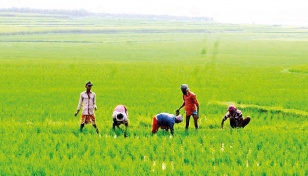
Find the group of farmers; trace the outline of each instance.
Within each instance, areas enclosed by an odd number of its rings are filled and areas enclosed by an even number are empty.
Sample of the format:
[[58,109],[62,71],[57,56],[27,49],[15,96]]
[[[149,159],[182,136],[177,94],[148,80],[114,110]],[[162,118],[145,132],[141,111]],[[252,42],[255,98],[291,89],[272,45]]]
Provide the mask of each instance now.
[[[189,126],[190,118],[192,116],[194,120],[195,129],[198,129],[199,108],[199,104],[194,93],[190,91],[187,84],[181,84],[181,90],[183,94],[183,102],[181,106],[176,110],[176,114],[166,113],[159,113],[153,117],[152,126],[152,134],[155,134],[159,128],[163,129],[167,131],[170,129],[171,134],[174,135],[174,123],[180,123],[183,121],[183,117],[180,115],[180,111],[184,106],[186,113],[186,124],[185,129],[187,130]],[[93,127],[95,128],[97,133],[100,134],[97,126],[94,112],[97,108],[96,103],[96,94],[90,90],[93,85],[90,81],[85,84],[86,89],[87,90],[81,93],[77,109],[75,115],[76,117],[80,110],[83,106],[83,108],[81,117],[80,128],[81,133],[86,123],[92,123]],[[242,118],[242,112],[233,105],[229,105],[227,112],[223,118],[221,124],[221,128],[223,128],[224,122],[225,120],[230,119],[230,126],[233,128],[244,128],[250,121],[250,117]],[[117,105],[114,110],[112,115],[113,123],[113,131],[116,127],[120,128],[121,123],[125,125],[124,136],[127,137],[128,117],[128,111],[125,105]]]

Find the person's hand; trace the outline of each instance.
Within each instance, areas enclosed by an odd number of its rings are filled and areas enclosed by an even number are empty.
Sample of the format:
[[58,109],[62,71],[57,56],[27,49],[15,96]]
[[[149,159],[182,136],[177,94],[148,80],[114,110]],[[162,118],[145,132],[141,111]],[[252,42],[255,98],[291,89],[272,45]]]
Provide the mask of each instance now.
[[77,116],[77,115],[79,111],[76,111],[74,115]]
[[94,109],[96,112],[97,108],[97,107],[95,107]]
[[176,115],[177,117],[180,113],[180,110],[178,108],[176,111]]

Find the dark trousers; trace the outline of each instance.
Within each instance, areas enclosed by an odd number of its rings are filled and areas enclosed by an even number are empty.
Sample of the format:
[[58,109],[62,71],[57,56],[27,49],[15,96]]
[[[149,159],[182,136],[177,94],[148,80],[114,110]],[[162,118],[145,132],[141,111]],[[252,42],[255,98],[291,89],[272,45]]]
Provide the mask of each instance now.
[[239,128],[243,128],[250,122],[250,118],[248,115],[245,119],[241,118],[237,119],[233,118],[230,118],[230,125],[232,128],[241,127]]

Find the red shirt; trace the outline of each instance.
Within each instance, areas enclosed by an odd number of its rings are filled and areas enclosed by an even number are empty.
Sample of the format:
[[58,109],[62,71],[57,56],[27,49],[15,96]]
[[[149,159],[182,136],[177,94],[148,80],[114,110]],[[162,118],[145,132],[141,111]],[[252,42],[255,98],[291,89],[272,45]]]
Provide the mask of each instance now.
[[187,95],[183,95],[183,99],[185,103],[185,110],[187,114],[193,114],[193,112],[197,110],[197,106],[199,106],[199,104],[196,98],[196,96],[193,92],[187,91]]

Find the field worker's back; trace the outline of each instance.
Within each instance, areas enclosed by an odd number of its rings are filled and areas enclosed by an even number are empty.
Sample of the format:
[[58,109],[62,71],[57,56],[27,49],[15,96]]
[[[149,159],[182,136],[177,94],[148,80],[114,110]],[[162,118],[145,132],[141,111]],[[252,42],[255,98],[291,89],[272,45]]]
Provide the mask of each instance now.
[[114,111],[124,113],[126,114],[127,108],[123,105],[117,105],[114,110]]
[[164,126],[166,126],[170,128],[171,129],[173,129],[173,127],[175,123],[176,116],[172,114],[166,113],[159,113],[161,114],[157,114],[156,117],[159,125]]
[[232,115],[228,110],[227,113],[226,112],[224,119],[225,117],[225,121],[227,118],[231,118],[232,117],[236,119],[241,118],[242,118],[242,114],[241,110],[236,110],[234,114]]
[[116,119],[117,119],[117,115],[120,114],[122,114],[124,118],[123,117],[123,121],[127,122],[128,120],[128,113],[127,108],[123,105],[117,105],[114,110],[113,114],[113,118]]

